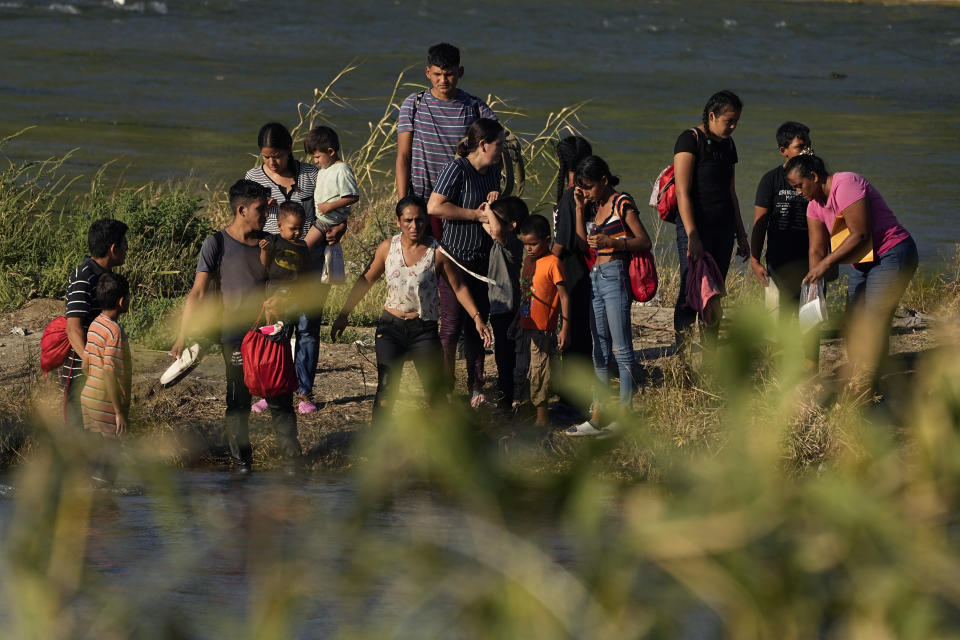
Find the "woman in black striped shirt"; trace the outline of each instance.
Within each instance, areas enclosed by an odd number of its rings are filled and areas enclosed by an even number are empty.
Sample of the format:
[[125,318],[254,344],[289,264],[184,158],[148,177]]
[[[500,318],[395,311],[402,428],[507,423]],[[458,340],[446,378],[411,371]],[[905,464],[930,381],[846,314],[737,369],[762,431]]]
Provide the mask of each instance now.
[[[428,203],[428,213],[443,220],[442,246],[458,262],[471,272],[486,274],[488,268],[491,239],[481,226],[487,219],[490,203],[498,197],[500,188],[500,165],[504,139],[504,129],[496,120],[481,118],[471,125],[464,141],[458,146],[457,157],[447,165],[438,178]],[[451,391],[455,380],[456,347],[459,336],[463,331],[468,387],[471,392],[471,405],[476,409],[487,402],[483,394],[484,354],[483,342],[472,321],[460,305],[448,283],[440,279],[441,326],[440,337],[443,349],[445,378]],[[474,277],[466,277],[466,283],[482,319],[486,322],[489,309],[486,283]]]

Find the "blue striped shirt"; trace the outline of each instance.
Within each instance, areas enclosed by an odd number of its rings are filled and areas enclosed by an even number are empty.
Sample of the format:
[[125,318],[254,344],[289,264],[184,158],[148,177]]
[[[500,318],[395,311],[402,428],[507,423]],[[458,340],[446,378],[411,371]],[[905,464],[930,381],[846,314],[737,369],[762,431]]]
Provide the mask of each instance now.
[[[466,209],[477,209],[486,199],[488,193],[492,191],[500,191],[500,165],[491,166],[483,175],[476,170],[465,157],[458,157],[449,162],[440,174],[434,187],[434,192],[444,196],[453,204]],[[476,260],[488,258],[492,240],[479,222],[460,220],[443,220],[443,246],[458,260],[471,262]]]
[[432,192],[440,174],[456,153],[457,146],[475,119],[477,105],[481,117],[496,119],[495,115],[488,105],[475,96],[461,90],[451,100],[439,100],[428,89],[417,108],[414,121],[414,106],[418,93],[411,94],[402,103],[398,119],[398,133],[413,133],[411,167],[412,190],[417,195],[427,200]]

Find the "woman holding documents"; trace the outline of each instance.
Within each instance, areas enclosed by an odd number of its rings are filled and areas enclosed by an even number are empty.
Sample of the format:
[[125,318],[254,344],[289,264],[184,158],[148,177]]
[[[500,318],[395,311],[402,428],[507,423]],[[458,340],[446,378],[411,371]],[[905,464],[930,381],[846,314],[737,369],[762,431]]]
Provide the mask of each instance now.
[[852,172],[828,173],[822,159],[814,155],[802,155],[791,159],[785,167],[787,180],[808,202],[807,214],[810,243],[809,254],[809,271],[803,282],[814,283],[822,279],[831,267],[843,263],[853,265],[849,275],[847,345],[854,383],[864,380],[875,386],[878,365],[888,348],[890,321],[901,297],[918,266],[918,252],[911,235],[899,222],[878,191],[864,178]]

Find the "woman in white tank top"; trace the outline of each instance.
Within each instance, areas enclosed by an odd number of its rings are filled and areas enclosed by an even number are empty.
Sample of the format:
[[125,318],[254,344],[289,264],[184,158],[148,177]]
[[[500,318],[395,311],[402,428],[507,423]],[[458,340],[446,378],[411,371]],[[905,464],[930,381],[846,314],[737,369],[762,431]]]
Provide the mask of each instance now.
[[412,358],[431,404],[443,398],[442,374],[442,351],[438,333],[439,306],[438,291],[438,276],[445,277],[460,303],[473,320],[485,346],[491,343],[491,334],[461,277],[461,270],[439,250],[435,238],[425,235],[427,224],[426,203],[417,196],[408,196],[397,202],[396,213],[400,233],[381,242],[370,265],[355,284],[331,328],[331,338],[336,341],[347,325],[347,317],[381,275],[386,274],[387,294],[384,309],[376,333],[378,384],[374,407],[374,418],[379,417],[399,383],[404,362]]

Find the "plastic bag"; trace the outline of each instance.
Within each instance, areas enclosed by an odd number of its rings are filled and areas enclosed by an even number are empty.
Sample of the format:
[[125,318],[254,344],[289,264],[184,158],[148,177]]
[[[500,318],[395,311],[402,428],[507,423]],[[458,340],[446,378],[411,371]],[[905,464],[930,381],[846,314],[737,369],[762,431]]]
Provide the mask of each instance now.
[[324,264],[321,278],[321,282],[328,284],[335,285],[343,284],[346,280],[344,255],[341,243],[326,246],[324,253]]
[[821,279],[814,284],[805,283],[801,286],[801,290],[799,314],[799,323],[802,330],[807,331],[811,330],[823,322],[827,320],[827,307],[825,298],[824,281]]
[[649,251],[631,253],[628,265],[628,274],[630,281],[630,287],[633,299],[639,302],[647,302],[655,296],[658,286],[658,275],[653,256]]
[[764,288],[764,303],[766,311],[773,317],[777,317],[779,312],[779,290],[772,278],[768,276],[767,284]]

